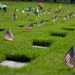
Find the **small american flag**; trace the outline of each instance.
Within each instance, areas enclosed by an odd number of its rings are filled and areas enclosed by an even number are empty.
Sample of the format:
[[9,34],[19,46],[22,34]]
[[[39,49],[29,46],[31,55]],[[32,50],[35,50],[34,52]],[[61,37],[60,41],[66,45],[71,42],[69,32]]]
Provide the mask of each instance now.
[[22,9],[22,13],[25,13],[24,9]]
[[29,13],[27,13],[26,18],[30,17],[29,16]]
[[72,46],[66,55],[65,58],[66,65],[70,67],[71,68],[73,68],[75,64],[75,55],[74,48]]
[[32,30],[33,26],[33,24],[31,24],[25,29],[30,30]]
[[56,17],[52,18],[52,21],[55,22],[57,21],[58,17],[59,16],[54,16]]
[[13,39],[13,36],[10,30],[11,29],[8,29],[4,37],[6,39],[10,41],[14,40]]
[[38,27],[40,27],[44,25],[44,20],[42,20],[38,25]]
[[14,12],[12,19],[15,20],[17,19],[16,10],[18,9],[15,9]]
[[3,15],[6,15],[7,9],[8,8],[4,6],[3,9],[4,12]]
[[43,9],[42,14],[46,14],[46,10],[44,10]]
[[50,7],[47,11],[49,12],[46,13],[50,14],[51,12],[51,8]]
[[63,20],[67,20],[67,16],[66,15],[63,19]]
[[68,19],[72,18],[73,16],[73,12],[68,15]]
[[49,14],[52,12],[48,11],[48,15]]
[[17,19],[17,16],[15,12],[12,18],[14,19],[12,20],[15,20]]
[[58,13],[57,9],[54,13],[54,14],[58,14]]

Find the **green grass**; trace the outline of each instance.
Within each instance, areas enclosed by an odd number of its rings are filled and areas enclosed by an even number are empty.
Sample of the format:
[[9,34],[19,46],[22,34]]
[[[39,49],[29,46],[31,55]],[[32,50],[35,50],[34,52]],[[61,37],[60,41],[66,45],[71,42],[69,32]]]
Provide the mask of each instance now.
[[[4,11],[0,10],[0,62],[1,62],[6,59],[19,60],[20,58],[20,61],[28,60],[29,58],[30,62],[28,62],[28,65],[21,68],[11,68],[3,66],[0,65],[0,75],[75,75],[75,68],[71,69],[65,65],[64,57],[67,52],[73,45],[75,49],[75,17],[72,17],[72,18],[65,21],[63,21],[63,17],[66,15],[67,15],[73,11],[74,9],[75,11],[75,5],[71,4],[73,5],[67,4],[63,4],[63,7],[64,13],[57,14],[58,16],[58,20],[56,22],[52,22],[51,18],[52,19],[55,15],[54,12],[59,6],[59,4],[44,3],[44,7],[43,10],[40,10],[40,14],[44,9],[47,10],[48,8],[52,8],[51,13],[52,14],[45,14],[40,17],[39,16],[37,21],[34,13],[33,12],[31,13],[30,14],[29,18],[26,19],[25,17],[27,13],[27,11],[26,10],[24,15],[21,11],[24,8],[29,8],[31,6],[33,8],[38,7],[38,3],[36,2],[30,3],[32,2],[14,2],[16,3],[8,2],[1,2],[2,4],[6,4],[11,11],[9,12],[4,16],[2,15]],[[9,27],[14,37],[13,41],[9,41],[5,39],[4,40],[4,35]],[[33,45],[33,43],[40,45],[43,43],[44,45],[48,45],[50,47],[46,49],[32,47]],[[18,17],[16,21],[12,20],[12,18],[14,11],[15,8],[17,8],[20,10],[17,13],[17,17]],[[33,23],[33,29],[31,31],[27,30],[26,29],[27,26],[32,23]],[[45,21],[43,26],[39,28],[38,26],[39,22],[43,19]],[[70,12],[67,12],[67,10],[70,10]]]

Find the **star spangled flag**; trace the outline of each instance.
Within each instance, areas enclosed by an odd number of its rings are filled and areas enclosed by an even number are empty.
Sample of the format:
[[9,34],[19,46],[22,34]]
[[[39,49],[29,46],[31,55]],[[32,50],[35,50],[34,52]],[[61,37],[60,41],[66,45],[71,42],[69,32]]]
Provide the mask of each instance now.
[[15,12],[12,18],[14,19],[12,20],[15,20],[17,19],[17,16]]
[[65,57],[65,61],[66,65],[70,67],[71,68],[73,68],[75,64],[75,54],[73,46],[72,46],[68,52],[67,53]]
[[52,12],[48,11],[48,15],[49,14]]
[[38,27],[40,27],[44,25],[44,20],[42,20],[38,25]]
[[46,10],[44,10],[43,9],[42,14],[46,14]]
[[19,10],[19,9],[15,9],[17,13]]
[[10,41],[14,40],[13,39],[13,36],[10,30],[11,29],[8,29],[4,37],[6,39]]
[[33,24],[31,24],[25,29],[30,30],[32,30],[33,26]]
[[22,9],[22,13],[25,13],[24,9]]
[[8,9],[7,12],[10,12],[10,9]]
[[29,16],[29,13],[27,13],[26,18],[30,17]]
[[54,14],[58,14],[58,11],[55,11]]
[[3,15],[6,15],[7,9],[7,5],[3,5],[2,7],[4,12]]
[[57,14],[53,19],[52,17],[52,21],[55,22],[56,22],[58,18]]
[[68,19],[72,18],[73,16],[73,12],[68,15]]
[[49,8],[47,13],[50,14],[51,12],[50,13],[51,9],[52,8]]
[[63,20],[67,20],[67,16],[66,15],[63,19]]
[[14,12],[12,19],[15,20],[17,19],[16,11],[17,12],[16,10],[18,9],[15,9]]
[[6,11],[4,11],[3,15],[6,15]]

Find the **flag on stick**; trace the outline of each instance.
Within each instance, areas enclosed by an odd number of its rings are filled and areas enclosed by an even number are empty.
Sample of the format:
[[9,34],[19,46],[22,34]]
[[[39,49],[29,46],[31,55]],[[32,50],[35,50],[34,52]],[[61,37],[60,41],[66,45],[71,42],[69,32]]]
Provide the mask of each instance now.
[[67,20],[67,16],[66,15],[63,19],[63,20]]
[[27,19],[29,16],[29,11],[26,16]]
[[65,61],[66,65],[70,67],[71,68],[73,68],[75,64],[75,55],[74,48],[72,46],[68,52],[65,57]]
[[16,21],[17,17],[16,13],[14,13],[12,18],[13,18],[14,21],[15,19]]
[[22,9],[22,13],[25,13],[24,8]]
[[42,14],[46,14],[46,10],[44,10],[43,9]]
[[10,30],[11,29],[8,29],[4,37],[6,39],[10,41],[14,40],[13,39],[13,36]]
[[40,27],[44,25],[44,20],[42,20],[38,25],[38,27]]
[[7,9],[7,5],[3,5],[2,7],[4,12],[3,15],[6,15]]
[[50,14],[51,12],[50,13],[49,9],[47,13]]
[[68,19],[72,18],[73,16],[73,12],[68,15]]
[[51,12],[51,8],[50,7],[47,11],[49,12],[46,13],[50,14]]
[[31,24],[25,29],[30,30],[32,30],[33,26],[33,24]]
[[17,19],[17,14],[16,16],[17,9],[15,9],[14,12],[12,19],[15,20]]
[[52,18],[52,21],[55,22],[57,21],[58,17],[59,16],[54,16],[56,17]]

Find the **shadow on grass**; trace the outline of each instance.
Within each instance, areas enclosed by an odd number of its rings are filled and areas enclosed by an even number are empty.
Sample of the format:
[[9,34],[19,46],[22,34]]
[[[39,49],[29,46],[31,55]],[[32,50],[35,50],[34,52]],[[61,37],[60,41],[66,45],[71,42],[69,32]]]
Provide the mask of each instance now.
[[25,27],[22,25],[18,26],[21,27]]
[[66,36],[66,33],[60,33],[55,32],[51,33],[51,37],[52,36],[64,37]]
[[75,29],[73,28],[60,28],[63,30],[74,31]]
[[33,24],[39,24],[37,22],[33,22]]
[[49,22],[49,20],[45,20],[45,22]]
[[18,55],[6,55],[6,60],[10,60],[20,62],[30,62],[31,60],[32,59],[24,55],[20,55],[16,54]]
[[4,31],[4,29],[0,29],[0,32]]
[[43,48],[44,47],[49,47],[52,43],[52,42],[44,40],[33,40],[32,45],[35,46],[42,48],[41,47]]

